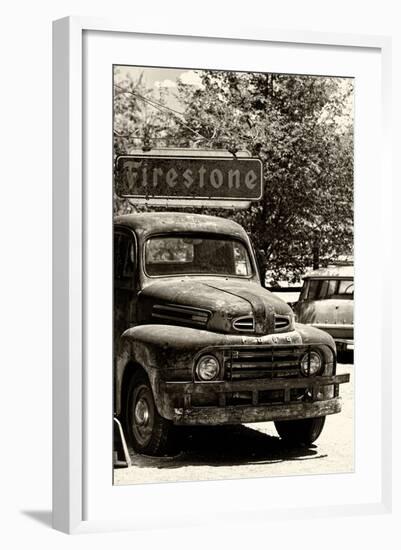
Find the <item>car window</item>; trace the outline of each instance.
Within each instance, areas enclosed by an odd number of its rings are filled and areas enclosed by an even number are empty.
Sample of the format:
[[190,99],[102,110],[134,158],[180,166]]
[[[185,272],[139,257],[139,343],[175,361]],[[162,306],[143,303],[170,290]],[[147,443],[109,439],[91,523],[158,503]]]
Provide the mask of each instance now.
[[252,268],[247,248],[242,242],[214,235],[198,234],[194,235],[188,234],[180,236],[159,236],[148,239],[145,245],[145,268],[148,275],[152,276],[189,274],[198,275],[212,274],[242,277],[250,277],[252,273]]
[[308,289],[307,298],[309,300],[313,300],[317,299],[317,297],[320,285],[320,281],[315,279],[311,279],[310,281],[309,279],[309,285]]
[[334,299],[352,299],[354,291],[354,284],[352,280],[326,279],[309,279],[309,283],[307,289],[302,291],[301,299],[311,300]]
[[148,240],[146,248],[146,262],[149,264],[161,264],[176,263],[180,264],[185,263],[192,263],[194,258],[194,241],[182,238],[174,238],[155,238]]
[[340,280],[339,283],[336,294],[338,295],[342,295],[347,296],[353,295],[354,291],[354,285],[353,281],[347,280]]
[[114,274],[115,284],[118,286],[128,286],[132,285],[135,271],[135,251],[133,238],[129,235],[122,233],[114,233]]
[[299,301],[301,301],[306,300],[308,296],[309,285],[309,281],[308,279],[304,281],[299,297]]
[[338,281],[336,280],[322,280],[320,286],[318,295],[318,299],[325,299],[330,297],[337,292],[336,291]]

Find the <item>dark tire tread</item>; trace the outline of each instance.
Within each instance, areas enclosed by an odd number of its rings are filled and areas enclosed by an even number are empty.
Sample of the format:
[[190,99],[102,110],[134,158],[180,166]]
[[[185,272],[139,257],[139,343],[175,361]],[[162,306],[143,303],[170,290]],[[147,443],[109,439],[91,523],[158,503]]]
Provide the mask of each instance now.
[[[126,404],[126,423],[128,435],[133,448],[137,452],[153,456],[162,456],[168,453],[170,445],[172,426],[172,422],[162,417],[158,412],[154,401],[152,389],[148,378],[145,373],[141,370],[132,377],[129,383]],[[140,385],[147,385],[152,393],[154,412],[154,425],[150,441],[144,446],[139,443],[134,436],[130,421],[130,408],[135,388]]]
[[280,438],[289,444],[298,446],[309,445],[318,439],[324,427],[326,416],[306,419],[296,420],[276,421],[275,426]]

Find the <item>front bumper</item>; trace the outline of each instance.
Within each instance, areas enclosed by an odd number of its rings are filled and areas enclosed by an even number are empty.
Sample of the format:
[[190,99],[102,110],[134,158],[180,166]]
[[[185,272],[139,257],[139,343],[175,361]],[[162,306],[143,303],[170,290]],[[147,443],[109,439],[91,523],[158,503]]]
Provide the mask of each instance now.
[[[340,384],[349,382],[349,374],[336,375],[308,378],[261,380],[224,381],[207,383],[195,382],[158,382],[156,401],[159,405],[159,411],[162,416],[171,420],[178,425],[196,425],[233,424],[318,417],[340,412],[341,406],[338,389]],[[243,397],[244,405],[239,397],[237,404],[233,404],[236,395]],[[273,394],[275,402],[267,402]]]

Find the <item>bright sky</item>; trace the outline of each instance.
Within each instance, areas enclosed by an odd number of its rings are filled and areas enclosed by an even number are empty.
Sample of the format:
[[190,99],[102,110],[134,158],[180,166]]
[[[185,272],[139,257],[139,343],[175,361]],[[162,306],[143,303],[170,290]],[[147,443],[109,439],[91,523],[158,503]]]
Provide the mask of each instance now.
[[201,82],[200,78],[194,70],[181,69],[163,68],[133,67],[131,66],[115,66],[115,78],[117,83],[128,77],[137,80],[143,72],[143,82],[147,87],[155,89],[162,87],[168,92],[166,100],[168,106],[180,110],[180,105],[175,96],[177,85],[177,80],[179,79],[186,84],[190,84],[196,87],[201,87]]
[[[120,82],[129,77],[136,81],[143,73],[143,82],[145,86],[154,89],[163,88],[167,93],[165,98],[167,106],[182,112],[182,107],[176,97],[177,85],[177,80],[181,80],[183,83],[192,85],[195,87],[202,87],[201,79],[195,70],[187,69],[139,67],[129,66],[115,66],[115,70],[114,74],[116,83]],[[345,108],[346,114],[352,116],[353,110],[353,95],[351,95]],[[342,78],[341,86],[347,86],[350,80],[349,78]],[[347,116],[345,116],[343,121],[341,117],[336,118],[341,127],[343,122],[347,120]]]

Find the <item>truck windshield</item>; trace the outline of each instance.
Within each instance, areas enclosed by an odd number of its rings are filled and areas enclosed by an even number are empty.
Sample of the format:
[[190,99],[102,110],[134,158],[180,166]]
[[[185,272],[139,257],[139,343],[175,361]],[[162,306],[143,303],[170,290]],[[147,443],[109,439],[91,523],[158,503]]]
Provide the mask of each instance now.
[[186,235],[184,236],[159,236],[148,239],[145,245],[145,271],[151,276],[192,274],[205,275],[222,275],[240,277],[251,277],[252,269],[247,249],[244,244],[239,241],[221,237],[217,235],[205,235],[197,236]]

